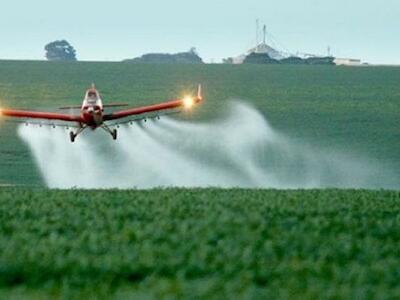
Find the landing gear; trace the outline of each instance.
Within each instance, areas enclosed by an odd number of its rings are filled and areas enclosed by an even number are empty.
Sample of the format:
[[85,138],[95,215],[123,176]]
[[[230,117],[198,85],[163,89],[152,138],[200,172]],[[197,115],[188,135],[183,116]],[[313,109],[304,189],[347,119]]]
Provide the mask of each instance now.
[[111,130],[106,124],[103,124],[101,128],[105,131],[107,132],[112,136],[113,140],[117,140],[117,130],[115,129]]
[[86,126],[81,126],[83,127],[79,127],[76,133],[75,133],[71,131],[70,134],[70,139],[71,143],[74,143],[77,136],[81,133],[82,133],[83,130],[86,129]]
[[75,142],[76,134],[75,136],[74,132],[71,131],[69,134],[70,134],[70,138],[72,144],[73,143]]
[[[76,139],[76,137],[84,131],[88,126],[84,125],[80,127],[79,127],[77,131],[75,133],[72,131],[70,131],[69,136],[70,134],[70,139],[71,143],[74,143]],[[117,130],[115,129],[110,129],[107,125],[103,124],[102,123],[101,128],[107,132],[112,136],[113,140],[117,140],[117,135],[118,137]]]
[[114,129],[113,128],[112,133],[113,140],[117,140],[117,131],[118,130]]

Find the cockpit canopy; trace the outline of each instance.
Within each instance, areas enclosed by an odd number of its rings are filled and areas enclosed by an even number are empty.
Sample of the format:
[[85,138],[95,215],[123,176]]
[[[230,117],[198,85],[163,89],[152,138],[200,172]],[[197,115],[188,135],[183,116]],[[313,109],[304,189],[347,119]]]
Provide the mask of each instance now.
[[98,92],[95,90],[90,90],[87,92],[87,96],[88,100],[96,100],[100,97],[98,97]]
[[82,107],[83,110],[93,109],[94,111],[101,110],[102,110],[103,104],[102,106],[102,101],[100,97],[99,93],[95,88],[91,88],[86,91],[86,94]]

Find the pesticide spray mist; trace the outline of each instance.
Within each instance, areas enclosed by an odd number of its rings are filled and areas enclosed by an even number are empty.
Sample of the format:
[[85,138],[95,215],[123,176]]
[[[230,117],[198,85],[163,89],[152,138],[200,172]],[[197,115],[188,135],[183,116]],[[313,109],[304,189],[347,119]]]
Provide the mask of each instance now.
[[263,116],[255,109],[239,102],[233,102],[225,117],[212,122],[202,123],[194,123],[166,118],[120,127],[118,141],[113,141],[103,130],[85,131],[74,144],[70,143],[67,130],[60,129],[20,126],[18,131],[20,136],[29,146],[46,183],[51,188],[138,188],[143,189],[157,187],[206,187],[210,186],[221,187],[299,188],[338,187],[382,187],[376,180],[376,173],[382,174],[382,170],[376,167],[342,154],[322,152],[303,145],[299,145],[272,129]]

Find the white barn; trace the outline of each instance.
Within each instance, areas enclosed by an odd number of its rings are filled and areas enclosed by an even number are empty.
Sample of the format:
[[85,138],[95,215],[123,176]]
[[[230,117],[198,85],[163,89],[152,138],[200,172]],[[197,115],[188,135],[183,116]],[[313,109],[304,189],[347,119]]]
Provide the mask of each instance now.
[[334,62],[335,64],[341,66],[339,65],[348,66],[361,66],[362,63],[360,59],[346,58],[335,58]]

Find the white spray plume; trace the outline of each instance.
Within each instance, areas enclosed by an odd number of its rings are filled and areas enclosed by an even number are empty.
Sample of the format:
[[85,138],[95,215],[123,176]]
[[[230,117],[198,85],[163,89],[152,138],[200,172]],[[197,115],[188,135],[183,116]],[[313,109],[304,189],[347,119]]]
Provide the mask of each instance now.
[[20,126],[18,131],[20,136],[29,146],[46,183],[50,188],[138,188],[143,189],[157,187],[209,187],[309,188],[334,187],[373,188],[382,187],[380,182],[376,182],[377,172],[384,181],[383,170],[343,154],[321,152],[306,146],[296,144],[283,135],[274,131],[262,115],[252,107],[238,102],[233,102],[226,117],[218,120],[199,124],[171,119],[166,117],[159,120],[151,120],[146,123],[136,123],[132,126],[122,126],[119,130],[118,140],[114,141],[101,130],[92,131],[88,130],[78,137],[74,144],[70,143],[67,130],[60,129]]

